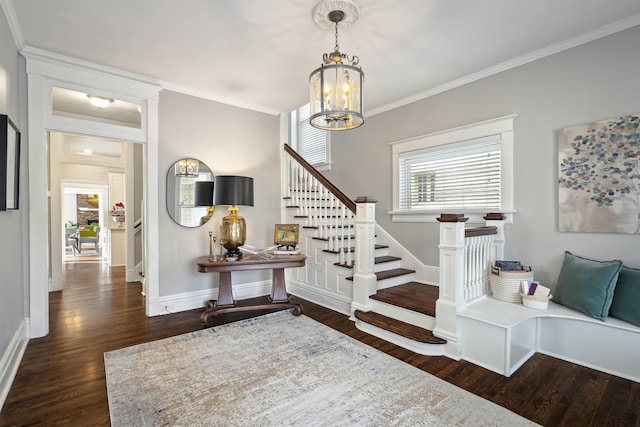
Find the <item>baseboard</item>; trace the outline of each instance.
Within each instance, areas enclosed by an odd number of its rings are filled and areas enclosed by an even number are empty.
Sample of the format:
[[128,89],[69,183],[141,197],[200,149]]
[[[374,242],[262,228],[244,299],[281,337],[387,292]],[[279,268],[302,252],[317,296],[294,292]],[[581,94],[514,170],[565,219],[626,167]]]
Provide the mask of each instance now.
[[29,339],[29,319],[24,318],[12,338],[0,361],[0,410],[1,410],[7,397],[28,343]]
[[[216,299],[218,294],[217,288],[203,290],[169,295],[159,297],[153,304],[152,315],[161,315],[196,309],[203,308],[207,301]],[[233,296],[235,300],[239,300],[261,296],[270,294],[271,290],[271,281],[260,281],[241,284],[233,284]]]
[[287,283],[287,291],[292,294],[322,306],[347,315],[351,315],[351,301],[346,299],[342,299],[333,294],[321,291],[307,286],[303,283],[290,279]]
[[126,281],[129,282],[140,282],[144,279],[142,275],[141,276],[142,270],[142,262],[140,262],[133,268],[128,268],[126,271]]

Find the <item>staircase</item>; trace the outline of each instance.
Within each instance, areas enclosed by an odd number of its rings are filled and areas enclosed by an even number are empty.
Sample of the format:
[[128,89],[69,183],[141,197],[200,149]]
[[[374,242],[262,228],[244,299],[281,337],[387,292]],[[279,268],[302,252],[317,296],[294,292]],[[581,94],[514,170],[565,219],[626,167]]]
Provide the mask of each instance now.
[[[369,295],[370,310],[349,309],[349,314],[359,329],[421,354],[432,355],[443,355],[445,340],[434,335],[432,331],[435,327],[435,308],[439,288],[416,280],[416,270],[405,266],[402,257],[389,253],[389,245],[374,243],[373,269],[376,293]],[[355,258],[356,249],[355,245],[354,222],[355,206],[342,201],[339,193],[327,190],[325,185],[308,173],[294,168],[296,172],[286,174],[295,177],[283,192],[284,221],[301,224],[300,245],[308,260],[306,279],[313,283],[317,272],[313,267],[321,257],[320,263],[330,265],[338,282],[336,288],[343,286],[353,289]],[[315,252],[322,252],[319,257]]]

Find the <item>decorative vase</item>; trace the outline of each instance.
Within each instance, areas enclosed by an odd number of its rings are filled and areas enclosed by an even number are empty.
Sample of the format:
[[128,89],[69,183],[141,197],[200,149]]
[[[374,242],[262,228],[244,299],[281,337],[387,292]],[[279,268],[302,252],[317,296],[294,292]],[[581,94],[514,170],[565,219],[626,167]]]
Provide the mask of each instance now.
[[123,223],[125,220],[125,212],[123,211],[111,211],[112,220],[117,223]]

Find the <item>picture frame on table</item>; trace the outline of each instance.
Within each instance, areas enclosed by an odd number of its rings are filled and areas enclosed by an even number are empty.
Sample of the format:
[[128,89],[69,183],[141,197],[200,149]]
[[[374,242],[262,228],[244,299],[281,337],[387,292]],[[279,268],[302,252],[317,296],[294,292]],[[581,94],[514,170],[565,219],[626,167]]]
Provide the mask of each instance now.
[[276,224],[274,228],[274,244],[281,246],[295,246],[298,244],[299,232],[299,224]]
[[2,114],[0,117],[0,211],[15,210],[19,209],[19,191],[20,159],[20,140],[21,134],[16,126],[7,115]]

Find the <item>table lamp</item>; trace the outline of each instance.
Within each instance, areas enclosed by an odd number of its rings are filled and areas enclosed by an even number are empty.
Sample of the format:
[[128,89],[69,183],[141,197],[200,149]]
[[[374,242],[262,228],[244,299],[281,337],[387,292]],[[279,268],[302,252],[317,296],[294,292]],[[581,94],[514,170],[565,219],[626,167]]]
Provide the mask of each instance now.
[[246,239],[246,224],[244,218],[238,215],[238,205],[250,206],[254,206],[253,178],[241,176],[228,176],[220,175],[215,177],[215,185],[213,193],[213,205],[229,205],[229,214],[222,219],[220,242],[227,250],[226,257],[240,257],[241,253],[238,248],[244,244]]
[[214,181],[195,181],[195,193],[194,206],[207,206],[207,214],[201,217],[200,225],[204,224],[210,219],[214,212],[213,194],[214,188]]

